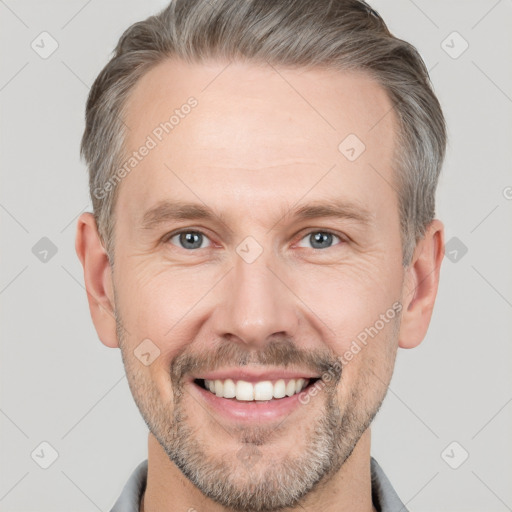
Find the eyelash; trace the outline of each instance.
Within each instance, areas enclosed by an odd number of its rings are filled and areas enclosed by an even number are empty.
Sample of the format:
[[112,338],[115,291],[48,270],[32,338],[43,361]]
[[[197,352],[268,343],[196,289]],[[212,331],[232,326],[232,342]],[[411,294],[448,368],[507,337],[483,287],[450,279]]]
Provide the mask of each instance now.
[[[181,234],[186,233],[191,233],[200,234],[212,242],[208,236],[202,230],[196,229],[186,228],[188,229],[182,229],[168,234],[163,237],[162,242],[167,243],[173,238]],[[326,229],[313,229],[303,234],[299,240],[299,242],[308,236],[312,234],[317,233],[329,234],[339,239],[341,241],[338,243],[345,243],[348,241],[347,238],[330,230]],[[308,248],[317,251],[323,251],[334,248],[337,244],[332,246],[325,249]],[[186,249],[182,247],[176,246],[177,247],[184,250],[188,252],[192,252],[200,250],[200,248],[196,249]]]

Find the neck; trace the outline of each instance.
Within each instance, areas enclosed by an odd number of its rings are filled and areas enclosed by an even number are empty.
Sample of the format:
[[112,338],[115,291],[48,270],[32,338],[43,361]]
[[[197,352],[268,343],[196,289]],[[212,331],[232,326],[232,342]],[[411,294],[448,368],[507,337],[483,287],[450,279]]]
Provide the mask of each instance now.
[[[311,492],[305,498],[296,508],[288,509],[287,512],[317,510],[325,512],[376,512],[371,500],[370,445],[370,429],[366,430],[356,445],[351,455],[340,469],[328,482],[319,485]],[[207,510],[211,512],[226,512],[224,508],[203,495],[181,472],[168,457],[154,436],[150,433],[148,437],[148,472],[146,489],[141,505],[140,512],[173,512],[177,510]]]

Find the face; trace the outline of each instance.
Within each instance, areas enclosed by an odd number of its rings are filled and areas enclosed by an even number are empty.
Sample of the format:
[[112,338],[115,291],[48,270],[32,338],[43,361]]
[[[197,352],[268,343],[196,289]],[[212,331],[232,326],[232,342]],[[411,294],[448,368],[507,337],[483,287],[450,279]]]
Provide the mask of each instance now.
[[257,510],[291,506],[312,489],[328,481],[339,470],[370,423],[383,400],[392,373],[397,346],[404,272],[397,201],[392,165],[396,125],[386,93],[366,75],[321,69],[297,71],[232,63],[188,64],[167,60],[142,77],[129,99],[126,118],[128,152],[138,151],[137,162],[119,184],[115,215],[115,260],[113,276],[117,333],[131,390],[147,426],[173,462],[206,495],[227,507]]

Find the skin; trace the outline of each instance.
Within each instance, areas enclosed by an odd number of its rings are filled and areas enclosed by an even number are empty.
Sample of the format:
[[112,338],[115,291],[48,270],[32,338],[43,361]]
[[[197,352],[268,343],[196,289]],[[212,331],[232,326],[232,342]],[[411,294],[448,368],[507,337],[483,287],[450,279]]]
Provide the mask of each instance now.
[[[291,70],[251,64],[216,62],[193,64],[168,60],[149,71],[134,88],[127,104],[127,147],[130,152],[140,147],[155,128],[193,95],[199,103],[120,183],[115,211],[115,265],[110,266],[91,213],[83,213],[77,222],[76,251],[82,264],[92,319],[100,339],[107,347],[120,347],[133,396],[150,429],[148,441],[148,482],[141,510],[147,512],[179,510],[228,510],[213,500],[178,469],[169,452],[189,446],[188,456],[201,454],[190,465],[222,465],[232,488],[248,491],[254,485],[276,485],[276,467],[285,475],[289,467],[284,461],[311,461],[306,450],[314,438],[333,454],[319,481],[285,510],[372,511],[370,469],[370,422],[384,398],[392,374],[397,348],[414,348],[425,338],[437,292],[444,239],[443,224],[436,218],[416,247],[411,265],[403,269],[397,193],[393,185],[392,159],[397,122],[384,90],[364,74],[321,69]],[[205,355],[220,355],[219,347],[228,347],[234,354],[247,356],[250,368],[283,368],[280,356],[262,361],[274,344],[282,343],[283,354],[300,355],[320,372],[319,361],[341,359],[359,333],[376,322],[398,300],[403,310],[342,367],[341,378],[330,382],[278,424],[256,421],[241,427],[205,405],[184,372],[174,383],[170,377],[183,355],[202,362]],[[163,200],[182,200],[206,205],[222,216],[211,220],[170,220],[150,230],[141,229],[143,212]],[[286,213],[301,205],[329,200],[351,201],[370,214],[367,226],[350,219],[322,217],[299,221]],[[352,163],[337,148],[347,134],[356,134],[367,149]],[[183,248],[178,237],[164,238],[179,228],[202,232],[206,236],[200,249]],[[140,362],[132,351],[148,337],[161,353],[148,367]],[[263,248],[260,256],[248,265],[235,249],[249,235]],[[259,457],[249,471],[237,455],[250,437]],[[325,434],[316,437],[312,428],[330,417],[338,444],[329,446]],[[310,234],[326,230],[337,235],[325,248],[313,248]],[[237,359],[228,355],[216,360],[220,367],[233,368]],[[302,369],[298,355],[289,367]],[[173,420],[178,411],[184,416],[180,423]],[[348,428],[344,434],[337,432],[341,424]]]

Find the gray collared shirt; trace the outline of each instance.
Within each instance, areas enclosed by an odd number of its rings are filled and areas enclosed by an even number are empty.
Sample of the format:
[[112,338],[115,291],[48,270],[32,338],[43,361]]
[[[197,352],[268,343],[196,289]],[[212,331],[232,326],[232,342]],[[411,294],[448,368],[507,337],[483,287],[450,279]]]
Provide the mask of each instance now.
[[[409,512],[400,499],[377,461],[372,456],[371,463],[372,497],[373,503],[378,512]],[[111,512],[139,512],[141,498],[146,487],[148,463],[147,458],[137,466],[126,483],[120,496],[111,510]]]

